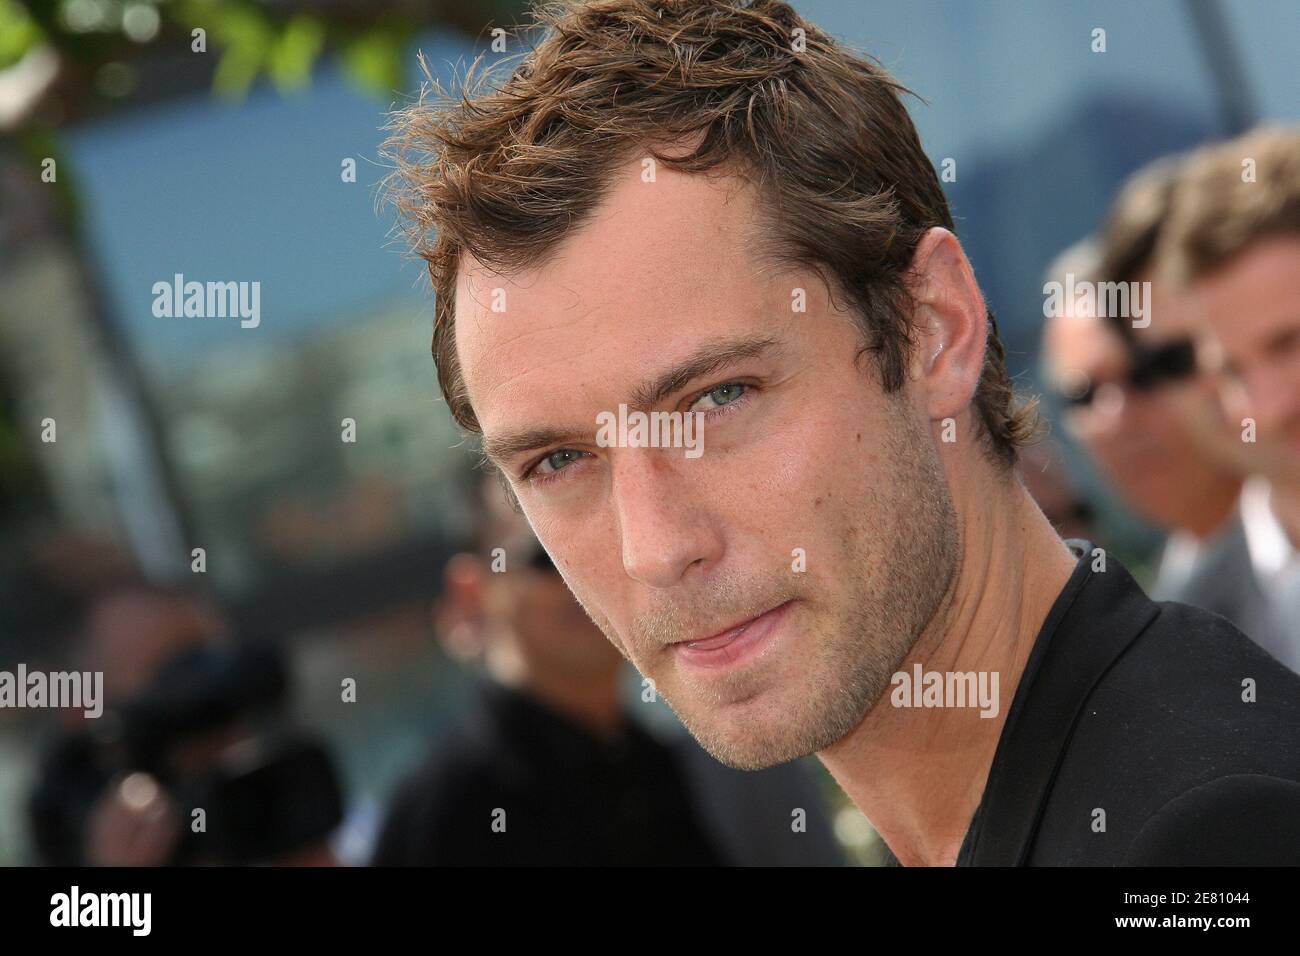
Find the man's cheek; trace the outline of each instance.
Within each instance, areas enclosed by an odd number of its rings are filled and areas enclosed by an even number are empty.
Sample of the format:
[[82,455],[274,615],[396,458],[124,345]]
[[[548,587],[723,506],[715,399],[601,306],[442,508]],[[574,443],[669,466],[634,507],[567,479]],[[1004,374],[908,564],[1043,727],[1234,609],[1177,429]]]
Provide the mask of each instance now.
[[574,587],[575,581],[565,578],[575,598],[586,614],[624,657],[628,658],[627,650],[621,638],[608,617],[601,612],[599,603],[592,594],[584,588]]
[[1229,426],[1239,425],[1243,419],[1250,415],[1249,400],[1245,389],[1240,384],[1228,382],[1221,385],[1218,395],[1218,407],[1221,414]]

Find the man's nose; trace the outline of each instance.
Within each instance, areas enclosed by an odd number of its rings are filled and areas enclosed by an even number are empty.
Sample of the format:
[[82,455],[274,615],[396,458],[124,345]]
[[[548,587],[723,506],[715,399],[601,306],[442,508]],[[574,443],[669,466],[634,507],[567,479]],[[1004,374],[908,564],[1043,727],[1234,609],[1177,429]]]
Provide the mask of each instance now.
[[710,496],[696,491],[705,479],[697,462],[684,458],[682,449],[621,448],[612,464],[611,495],[621,537],[623,566],[628,576],[655,589],[677,586],[694,566],[708,567],[720,557],[721,543],[702,505]]
[[1102,382],[1096,385],[1092,401],[1086,412],[1085,420],[1087,431],[1096,437],[1107,437],[1123,429],[1127,414],[1131,409],[1130,396],[1127,395],[1123,386],[1114,382]]

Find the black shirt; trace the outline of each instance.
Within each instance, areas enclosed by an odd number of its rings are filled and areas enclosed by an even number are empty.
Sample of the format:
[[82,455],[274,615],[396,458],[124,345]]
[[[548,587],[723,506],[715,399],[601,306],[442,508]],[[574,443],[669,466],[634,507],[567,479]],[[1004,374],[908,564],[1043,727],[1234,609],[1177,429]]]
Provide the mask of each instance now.
[[1300,679],[1219,616],[1175,602],[1152,602],[1115,558],[1104,554],[1104,571],[1088,542],[1070,541],[1079,563],[1048,615],[1032,649],[1000,737],[983,797],[959,853],[957,865],[1300,865]]
[[626,719],[619,739],[605,742],[528,694],[485,680],[479,682],[473,705],[419,769],[398,788],[373,858],[373,865],[718,865],[723,862],[699,823],[671,751],[634,722]]

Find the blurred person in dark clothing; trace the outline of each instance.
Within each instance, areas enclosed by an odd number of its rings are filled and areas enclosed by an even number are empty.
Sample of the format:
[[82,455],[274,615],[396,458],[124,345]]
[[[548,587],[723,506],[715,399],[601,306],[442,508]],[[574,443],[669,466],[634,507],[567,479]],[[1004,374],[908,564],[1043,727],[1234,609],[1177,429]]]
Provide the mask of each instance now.
[[1162,274],[1181,297],[1179,311],[1195,334],[1202,365],[1212,372],[1235,448],[1250,472],[1228,531],[1219,548],[1198,567],[1187,583],[1188,598],[1235,621],[1266,650],[1293,670],[1300,671],[1300,128],[1270,128],[1206,148],[1190,156],[1175,193],[1172,213],[1159,250]]
[[150,866],[213,863],[271,863],[277,865],[331,865],[334,861],[325,841],[341,815],[341,799],[332,764],[320,746],[286,726],[280,715],[288,687],[287,667],[277,646],[231,639],[222,613],[211,602],[183,590],[138,581],[114,584],[90,600],[77,629],[75,655],[86,670],[103,672],[106,709],[101,721],[64,712],[58,734],[42,759],[29,808],[39,862],[56,865]]
[[[842,863],[824,819],[820,800],[800,767],[787,767],[753,777],[721,766],[683,734],[665,742],[631,719],[619,697],[624,661],[576,602],[521,516],[510,505],[498,482],[486,479],[478,487],[481,512],[478,554],[458,553],[447,565],[435,622],[441,641],[452,656],[483,663],[468,709],[416,770],[398,788],[373,856],[373,865],[717,865],[755,863]],[[806,812],[806,833],[790,827],[796,807]]]

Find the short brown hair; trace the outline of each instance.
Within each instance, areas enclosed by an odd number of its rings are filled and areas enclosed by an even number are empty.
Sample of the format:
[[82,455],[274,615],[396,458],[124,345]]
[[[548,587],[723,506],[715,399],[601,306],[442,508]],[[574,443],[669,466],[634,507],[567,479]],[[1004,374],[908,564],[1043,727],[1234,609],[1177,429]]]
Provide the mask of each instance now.
[[[1097,257],[1091,280],[1100,283],[1125,283],[1135,281],[1142,275],[1155,268],[1158,243],[1172,213],[1174,196],[1182,165],[1182,157],[1166,157],[1146,165],[1127,179],[1108,209],[1097,235]],[[1130,345],[1134,338],[1134,331],[1126,318],[1107,312],[1103,317]]]
[[1125,182],[1109,208],[1098,234],[1099,258],[1096,277],[1098,281],[1117,282],[1132,282],[1153,266],[1158,239],[1171,214],[1181,161],[1178,157],[1160,159],[1140,169]]
[[[1162,272],[1176,283],[1186,284],[1220,268],[1258,240],[1279,235],[1300,235],[1300,128],[1265,127],[1224,143],[1200,149],[1189,159],[1177,189],[1172,214],[1159,251]],[[1253,178],[1245,175],[1253,168]]]
[[[540,7],[534,16],[544,35],[502,85],[470,93],[473,66],[460,96],[431,109],[424,99],[394,114],[384,154],[396,164],[384,185],[414,251],[427,262],[436,298],[432,349],[441,386],[455,420],[469,431],[480,431],[457,362],[453,322],[456,275],[463,254],[504,272],[535,265],[598,206],[620,161],[647,154],[671,169],[700,173],[728,163],[755,180],[777,259],[814,268],[856,308],[866,350],[874,353],[886,392],[902,387],[913,329],[906,275],[917,244],[929,227],[954,228],[947,201],[900,96],[907,91],[873,61],[851,54],[778,0],[571,0]],[[995,459],[1010,465],[1034,427],[1033,410],[1016,408],[992,311],[984,365],[974,398],[978,427]],[[691,152],[666,154],[657,145],[694,143]]]

